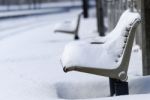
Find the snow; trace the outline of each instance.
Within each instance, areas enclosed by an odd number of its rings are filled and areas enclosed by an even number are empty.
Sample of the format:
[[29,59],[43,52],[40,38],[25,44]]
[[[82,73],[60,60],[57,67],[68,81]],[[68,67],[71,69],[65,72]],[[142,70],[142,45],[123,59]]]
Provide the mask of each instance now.
[[57,23],[54,30],[57,31],[61,31],[74,32],[76,30],[78,21],[79,15],[81,12],[81,10],[79,14],[78,12],[77,16],[76,14],[73,19],[69,20],[66,19],[65,21],[58,24]]
[[[120,55],[121,56],[119,60],[121,60],[122,55],[123,51],[123,48],[125,44],[126,39],[125,34],[128,34],[132,23],[137,19],[140,19],[140,15],[138,13],[134,12],[135,13],[130,12],[130,10],[126,10],[121,17],[118,23],[113,31],[109,33],[109,35],[105,37],[106,40],[101,41],[101,37],[99,41],[94,41],[90,40],[90,42],[88,41],[80,40],[82,41],[77,41],[70,43],[65,47],[64,52],[62,55],[61,62],[62,60],[62,65],[66,67],[67,68],[74,66],[86,67],[90,67],[106,69],[114,69],[118,67],[120,63],[115,61],[118,60],[118,55]],[[106,43],[98,44],[91,44],[91,42],[104,42]]]
[[[144,100],[149,100],[150,94],[149,84],[150,76],[144,77],[142,75],[142,70],[141,49],[136,44],[133,48],[129,69],[129,89],[131,95],[127,96],[109,97],[109,87],[108,78],[103,77],[94,75],[90,75],[85,73],[74,72],[65,74],[62,69],[60,62],[60,58],[63,51],[65,45],[73,41],[73,37],[69,35],[65,34],[54,34],[54,24],[59,23],[67,18],[71,19],[77,11],[71,11],[71,12],[60,14],[40,16],[41,17],[30,17],[19,19],[7,20],[1,21],[0,26],[0,32],[1,30],[0,39],[0,80],[1,78],[0,87],[0,100],[52,100],[73,99],[98,100],[96,99],[103,100],[134,100],[132,99],[140,100],[144,98]],[[81,39],[86,39],[87,41],[92,37],[97,37],[98,35],[94,32],[96,29],[96,22],[94,18],[90,18],[85,20],[85,19],[81,21],[80,35]],[[89,26],[92,25],[93,27]]]
[[71,31],[71,32],[75,30],[76,26],[76,22],[74,21],[77,21],[73,19],[73,21],[66,21],[60,24],[58,24],[58,27],[57,25],[55,30],[60,30]]

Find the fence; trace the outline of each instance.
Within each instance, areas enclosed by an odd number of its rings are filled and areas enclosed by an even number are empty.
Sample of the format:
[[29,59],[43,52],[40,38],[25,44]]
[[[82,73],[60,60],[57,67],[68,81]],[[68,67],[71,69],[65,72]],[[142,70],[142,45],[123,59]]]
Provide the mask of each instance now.
[[123,11],[127,9],[128,1],[129,0],[103,0],[103,8],[105,17],[107,17],[108,21],[108,30],[106,31],[109,31],[113,29],[117,23],[119,18]]
[[[103,14],[107,20],[106,24],[107,23],[105,26],[107,27],[107,32],[109,32],[114,28],[118,21],[120,17],[120,16],[123,12],[125,10],[129,7],[127,6],[131,6],[133,5],[132,2],[131,3],[132,0],[102,0],[103,6],[103,10],[104,14]],[[142,45],[142,41],[141,36],[142,38],[141,29],[140,27],[138,30],[138,33],[136,35],[136,43],[140,45],[141,47]],[[133,0],[133,1],[134,2],[134,6],[138,9],[139,12],[141,12],[141,0]]]

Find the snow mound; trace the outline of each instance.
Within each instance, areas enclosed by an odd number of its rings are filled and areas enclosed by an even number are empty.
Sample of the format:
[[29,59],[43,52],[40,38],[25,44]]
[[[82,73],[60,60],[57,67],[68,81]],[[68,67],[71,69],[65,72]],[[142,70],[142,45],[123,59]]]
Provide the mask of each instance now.
[[84,82],[60,82],[55,84],[55,86],[57,93],[58,98],[63,99],[88,99],[95,98],[108,97],[110,95],[109,90],[109,84],[108,79],[106,82],[106,80],[104,81],[92,81],[86,82],[88,81]]
[[[77,82],[58,82],[54,84],[53,85],[53,91],[51,91],[55,93],[56,97],[54,98],[61,99],[75,99],[96,100],[98,99],[103,100],[116,100],[117,97],[118,99],[119,100],[134,100],[132,99],[139,96],[143,96],[150,93],[150,88],[148,84],[146,84],[150,82],[150,76],[144,76],[146,77],[141,76],[139,77],[133,78],[129,80],[129,95],[123,96],[116,96],[110,97],[110,91],[109,82],[107,78],[106,77],[103,81],[102,79],[100,80],[91,81]],[[140,100],[142,99],[138,99],[136,100]],[[149,96],[148,94],[147,96]],[[146,100],[148,100],[147,98]]]

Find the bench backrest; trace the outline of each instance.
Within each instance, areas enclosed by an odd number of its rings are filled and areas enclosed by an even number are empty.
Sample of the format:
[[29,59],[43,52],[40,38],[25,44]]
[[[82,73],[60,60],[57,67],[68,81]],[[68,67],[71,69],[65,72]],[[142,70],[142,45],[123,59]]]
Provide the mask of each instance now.
[[[115,35],[107,44],[108,53],[110,53],[110,54],[116,63],[121,64],[126,67],[128,66],[130,58],[132,47],[134,40],[135,35],[135,31],[141,19],[139,13],[137,12],[131,12],[130,10],[126,10],[121,17],[118,23],[115,28],[112,32],[113,35]],[[127,71],[127,68],[126,69]]]

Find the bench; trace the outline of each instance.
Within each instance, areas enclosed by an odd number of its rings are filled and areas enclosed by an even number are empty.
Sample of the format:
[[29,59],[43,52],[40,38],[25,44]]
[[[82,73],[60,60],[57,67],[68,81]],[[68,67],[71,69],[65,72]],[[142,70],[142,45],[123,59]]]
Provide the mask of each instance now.
[[73,21],[66,21],[61,24],[55,29],[55,34],[56,32],[70,34],[74,34],[74,39],[77,40],[79,39],[79,35],[78,35],[80,24],[81,17],[83,13],[82,12],[78,15],[77,20]]
[[128,80],[128,75],[127,75],[130,58],[131,53],[137,26],[138,26],[141,21],[141,18],[138,12],[133,11],[132,13],[130,9],[127,9],[121,16],[115,28],[105,37],[101,41],[101,38],[93,39],[89,41],[79,40],[81,41],[75,41],[68,44],[65,48],[63,54],[61,58],[61,64],[62,62],[64,72],[75,71],[89,73],[102,76],[109,77],[110,81],[110,95],[113,96],[114,94],[119,95],[123,95],[128,94],[129,90],[128,89],[128,85],[127,78]]

